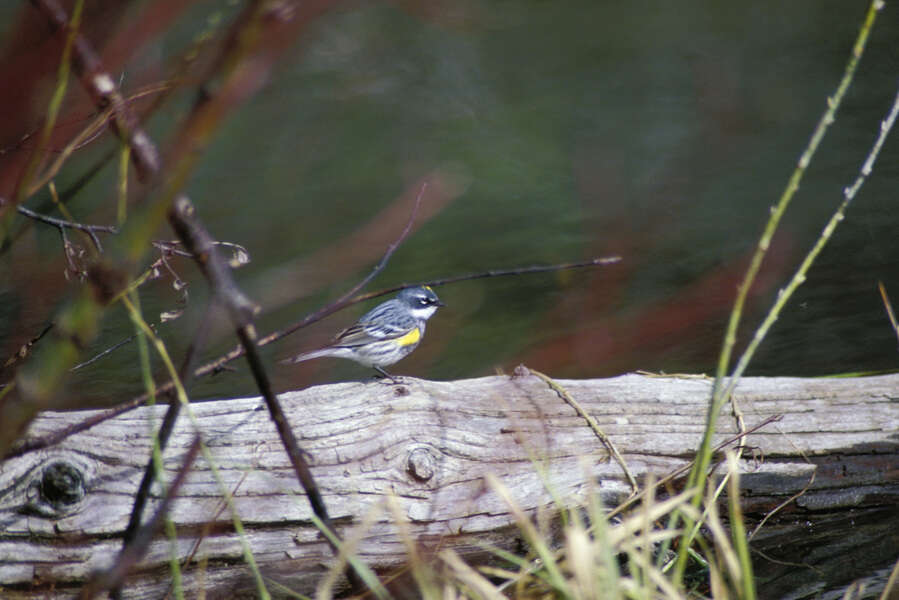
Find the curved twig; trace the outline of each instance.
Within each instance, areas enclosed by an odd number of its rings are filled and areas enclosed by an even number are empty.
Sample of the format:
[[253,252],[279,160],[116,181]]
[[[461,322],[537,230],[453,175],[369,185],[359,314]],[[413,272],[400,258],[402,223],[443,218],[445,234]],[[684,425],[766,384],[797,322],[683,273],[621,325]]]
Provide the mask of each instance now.
[[103,252],[97,233],[98,232],[117,234],[119,230],[114,226],[85,224],[53,217],[35,212],[23,206],[20,205],[16,207],[17,211],[24,216],[32,219],[58,228],[63,232],[66,228],[79,230],[88,234],[99,252]]

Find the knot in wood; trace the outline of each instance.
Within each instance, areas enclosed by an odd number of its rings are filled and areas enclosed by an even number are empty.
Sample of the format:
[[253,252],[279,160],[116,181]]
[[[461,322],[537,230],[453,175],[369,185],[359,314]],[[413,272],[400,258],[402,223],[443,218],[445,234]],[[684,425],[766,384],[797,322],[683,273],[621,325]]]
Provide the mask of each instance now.
[[62,461],[56,461],[43,468],[40,485],[40,493],[43,500],[60,512],[65,511],[82,500],[85,494],[83,475],[78,467],[70,463]]
[[421,447],[417,447],[410,452],[407,458],[407,472],[415,479],[421,481],[426,481],[430,479],[435,475],[437,466],[437,459],[428,448]]
[[31,488],[25,507],[26,511],[51,519],[60,518],[74,511],[85,496],[84,475],[81,469],[76,465],[66,461],[56,460],[41,468],[40,477],[32,479]]

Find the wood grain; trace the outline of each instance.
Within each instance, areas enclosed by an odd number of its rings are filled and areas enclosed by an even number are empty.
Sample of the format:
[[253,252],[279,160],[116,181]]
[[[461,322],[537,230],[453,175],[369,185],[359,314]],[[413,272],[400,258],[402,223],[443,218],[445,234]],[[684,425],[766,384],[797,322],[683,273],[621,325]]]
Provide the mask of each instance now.
[[[406,554],[393,516],[384,500],[394,496],[411,532],[426,551],[450,547],[469,557],[480,554],[483,541],[513,548],[518,542],[508,506],[484,484],[484,474],[493,472],[511,491],[521,507],[531,510],[550,505],[554,496],[573,506],[593,488],[611,508],[631,492],[621,469],[580,416],[541,380],[529,375],[440,382],[406,378],[400,387],[379,382],[335,384],[282,394],[280,399],[303,448],[310,454],[314,475],[343,537],[357,543],[357,555],[380,571],[403,564]],[[780,516],[896,505],[899,493],[899,375],[849,379],[746,378],[735,394],[750,428],[775,414],[783,417],[747,438],[756,455],[742,462],[743,507],[751,521],[809,486]],[[6,461],[0,468],[0,591],[18,591],[24,597],[62,597],[71,593],[95,570],[109,566],[117,554],[138,483],[149,454],[151,424],[160,422],[164,407],[144,407],[98,425],[55,447]],[[170,480],[196,430],[201,432],[243,523],[256,560],[266,576],[302,593],[311,593],[332,559],[329,549],[310,522],[310,510],[259,398],[199,402],[191,407],[194,419],[182,416],[164,457]],[[712,382],[701,377],[654,377],[631,374],[609,379],[559,382],[593,417],[618,448],[638,481],[651,472],[658,479],[687,463],[703,432]],[[194,562],[185,569],[185,589],[205,588],[210,598],[252,594],[253,587],[221,488],[203,457],[198,459],[170,513],[178,532],[177,554],[183,558],[194,552]],[[169,541],[160,536],[126,586],[126,598],[161,598],[168,584]],[[89,416],[93,411],[42,414],[29,428],[28,436],[41,436]],[[735,421],[727,414],[720,419],[719,442],[735,435]],[[147,512],[152,512],[161,494],[158,488]]]

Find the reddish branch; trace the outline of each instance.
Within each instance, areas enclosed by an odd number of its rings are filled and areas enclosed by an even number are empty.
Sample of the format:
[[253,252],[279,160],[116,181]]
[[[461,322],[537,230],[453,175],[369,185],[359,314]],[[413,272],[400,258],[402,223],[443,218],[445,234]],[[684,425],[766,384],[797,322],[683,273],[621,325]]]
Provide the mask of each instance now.
[[[75,38],[73,48],[73,67],[86,91],[90,94],[96,106],[102,110],[110,106],[113,112],[112,123],[117,134],[131,149],[131,156],[139,178],[144,182],[158,172],[161,166],[159,154],[155,145],[140,126],[138,121],[129,109],[110,74],[104,70],[100,59],[84,36],[78,33]],[[65,11],[56,0],[31,0],[32,4],[45,16],[53,28],[59,30],[68,29],[68,17]]]
[[86,600],[92,598],[106,590],[114,589],[121,585],[127,575],[140,561],[148,550],[165,517],[170,514],[171,506],[192,467],[200,449],[201,440],[198,433],[189,448],[175,477],[169,486],[165,495],[151,519],[142,527],[131,543],[124,547],[111,567],[106,571],[98,574],[91,578],[80,592],[79,599]]

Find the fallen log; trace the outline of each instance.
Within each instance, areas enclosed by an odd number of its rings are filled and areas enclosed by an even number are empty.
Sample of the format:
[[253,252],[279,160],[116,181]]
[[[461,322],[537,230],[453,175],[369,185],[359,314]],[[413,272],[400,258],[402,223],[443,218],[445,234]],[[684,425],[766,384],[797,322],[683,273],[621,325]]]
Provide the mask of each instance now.
[[[451,548],[470,559],[482,553],[483,542],[509,548],[519,543],[509,506],[484,484],[484,474],[493,472],[527,511],[552,504],[554,496],[574,505],[592,489],[611,508],[632,493],[623,469],[579,414],[539,377],[528,375],[442,382],[404,378],[402,386],[378,382],[334,384],[280,395],[284,409],[309,459],[330,513],[344,539],[357,541],[356,555],[379,572],[395,568],[406,561],[405,545],[384,499],[394,497],[412,535],[424,549]],[[753,542],[768,557],[784,546],[784,536],[821,518],[858,519],[878,511],[871,525],[882,534],[877,545],[859,541],[879,558],[856,561],[871,574],[890,567],[899,547],[899,375],[843,379],[745,378],[735,393],[749,429],[776,415],[781,417],[747,436],[743,442],[750,450],[741,461],[742,506],[750,525],[792,497],[762,529]],[[199,430],[219,471],[221,487],[207,460],[198,458],[169,514],[178,532],[177,555],[193,559],[184,569],[183,586],[190,594],[203,587],[209,598],[253,595],[254,586],[221,488],[229,490],[257,564],[266,577],[296,591],[310,594],[332,560],[330,549],[310,519],[311,512],[267,414],[257,397],[193,403],[193,419],[182,416],[164,455],[169,480]],[[163,407],[141,407],[73,436],[58,445],[11,459],[0,465],[0,591],[28,598],[69,597],[96,570],[109,567],[117,556],[137,486],[150,453],[150,430],[161,421]],[[702,377],[662,377],[631,374],[609,379],[558,382],[599,424],[638,481],[666,476],[689,463],[703,432],[712,381]],[[170,543],[161,533],[136,571],[127,580],[124,598],[160,598],[169,586]],[[94,411],[44,413],[30,425],[26,438],[41,437],[90,416]],[[729,413],[720,418],[716,444],[734,438],[739,430]],[[775,561],[766,581],[782,586],[794,581]],[[157,487],[145,514],[151,514],[163,495]],[[841,538],[843,552],[852,540]],[[820,565],[835,557],[824,553]]]

